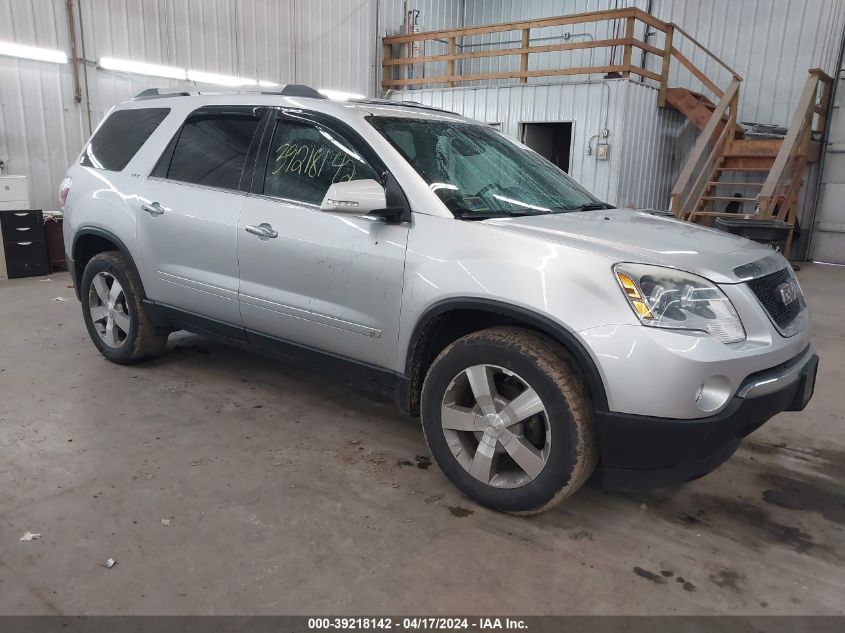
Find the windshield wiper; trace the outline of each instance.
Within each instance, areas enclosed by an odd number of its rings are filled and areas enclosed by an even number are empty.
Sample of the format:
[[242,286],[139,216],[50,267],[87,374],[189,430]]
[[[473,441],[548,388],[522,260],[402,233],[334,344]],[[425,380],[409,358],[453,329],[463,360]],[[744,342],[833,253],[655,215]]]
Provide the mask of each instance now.
[[600,210],[615,209],[616,207],[607,203],[603,202],[591,202],[593,203],[588,203],[575,207],[568,208],[567,210],[576,211],[574,210],[587,211]]
[[519,217],[533,214],[526,213],[521,210],[516,211],[512,210],[482,211],[474,211],[461,207],[453,207],[449,209],[458,219],[467,220],[483,220],[495,218],[510,217]]

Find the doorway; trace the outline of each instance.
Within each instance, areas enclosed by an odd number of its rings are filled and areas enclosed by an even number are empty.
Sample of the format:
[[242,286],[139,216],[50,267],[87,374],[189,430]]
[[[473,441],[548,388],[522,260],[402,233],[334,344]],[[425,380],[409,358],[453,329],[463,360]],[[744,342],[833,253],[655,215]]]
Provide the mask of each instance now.
[[546,122],[542,123],[521,123],[521,141],[526,145],[557,166],[568,174],[570,170],[571,147],[572,141],[572,122]]

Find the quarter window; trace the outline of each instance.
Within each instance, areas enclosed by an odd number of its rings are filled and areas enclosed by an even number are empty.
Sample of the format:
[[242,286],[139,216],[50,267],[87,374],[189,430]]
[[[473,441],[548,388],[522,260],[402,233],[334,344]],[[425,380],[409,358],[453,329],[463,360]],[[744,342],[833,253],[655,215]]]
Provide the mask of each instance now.
[[305,123],[279,120],[276,124],[263,181],[263,194],[320,206],[331,184],[339,182],[366,179],[379,179],[378,175],[347,142],[335,134]]
[[84,166],[111,171],[122,171],[128,163],[169,113],[170,108],[142,108],[115,111],[106,119],[91,139],[81,156],[80,163]]
[[249,148],[258,126],[259,119],[254,116],[230,114],[202,114],[188,117],[176,142],[167,172],[167,178],[182,182],[228,189],[237,190],[240,182]]

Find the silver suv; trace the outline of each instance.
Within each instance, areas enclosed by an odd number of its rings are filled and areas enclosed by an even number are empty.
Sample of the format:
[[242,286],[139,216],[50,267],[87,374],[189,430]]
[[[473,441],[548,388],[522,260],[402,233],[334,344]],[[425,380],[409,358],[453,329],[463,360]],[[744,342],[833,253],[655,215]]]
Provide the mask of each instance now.
[[218,94],[146,92],[114,109],[99,127],[61,185],[66,248],[86,327],[99,352],[115,363],[139,362],[161,351],[171,330],[184,329],[309,362],[394,397],[403,413],[420,416],[429,449],[446,476],[465,494],[489,508],[516,513],[536,513],[568,497],[593,475],[605,488],[629,490],[690,481],[707,473],[732,455],[743,437],[782,410],[801,410],[811,398],[818,359],[811,344],[805,298],[786,259],[766,247],[714,230],[603,203],[538,154],[489,126],[443,111],[408,103],[328,100],[306,86],[288,86],[276,93]]

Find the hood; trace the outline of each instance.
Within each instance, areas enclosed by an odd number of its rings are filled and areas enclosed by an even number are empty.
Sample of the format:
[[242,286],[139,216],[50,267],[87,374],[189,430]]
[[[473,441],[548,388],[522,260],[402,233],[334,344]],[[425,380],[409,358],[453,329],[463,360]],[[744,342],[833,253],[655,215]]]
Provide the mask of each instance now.
[[483,224],[496,226],[501,229],[604,255],[619,262],[632,262],[662,265],[688,271],[705,277],[716,283],[736,283],[743,280],[733,271],[738,267],[772,256],[773,252],[770,248],[731,234],[693,224],[630,209],[612,209],[485,220]]

